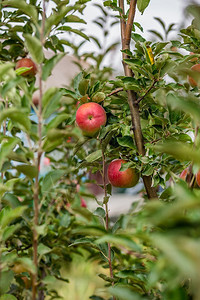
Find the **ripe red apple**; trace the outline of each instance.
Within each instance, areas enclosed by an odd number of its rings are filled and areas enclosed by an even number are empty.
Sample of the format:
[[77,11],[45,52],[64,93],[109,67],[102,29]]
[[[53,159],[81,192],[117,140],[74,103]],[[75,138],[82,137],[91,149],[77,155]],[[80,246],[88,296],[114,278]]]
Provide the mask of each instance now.
[[188,169],[189,168],[185,169],[181,172],[180,177],[181,179],[185,181],[186,179],[186,177],[188,173]]
[[[190,76],[188,76],[188,80],[190,84],[192,87],[195,87],[199,84]],[[191,67],[192,72],[193,71],[195,71],[197,72],[195,73],[200,73],[200,64],[197,64]],[[199,78],[200,78],[200,74],[199,74]]]
[[199,170],[196,175],[196,182],[199,187],[200,187],[200,170]]
[[132,168],[128,168],[128,169],[124,171],[120,171],[121,166],[122,164],[128,162],[122,159],[116,159],[111,162],[108,167],[108,178],[111,184],[115,187],[125,188],[129,188],[134,186],[138,183],[139,177],[138,171],[137,173],[136,170]]
[[23,58],[18,61],[17,61],[16,65],[16,69],[22,68],[23,67],[27,67],[32,69],[26,71],[21,74],[23,76],[27,77],[31,77],[35,76],[35,75],[37,72],[37,68],[34,62],[29,58]]
[[89,103],[82,104],[78,109],[76,113],[76,122],[79,127],[83,132],[84,135],[91,137],[95,135],[100,130],[101,126],[105,125],[107,120],[106,113],[102,106],[97,103],[91,102],[87,102]]

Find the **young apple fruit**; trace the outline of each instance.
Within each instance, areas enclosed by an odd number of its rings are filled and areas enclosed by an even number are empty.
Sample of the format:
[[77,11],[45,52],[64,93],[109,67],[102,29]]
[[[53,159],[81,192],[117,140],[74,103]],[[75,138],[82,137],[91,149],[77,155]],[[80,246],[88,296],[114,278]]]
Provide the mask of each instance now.
[[111,184],[115,187],[126,188],[130,188],[134,186],[138,183],[139,178],[139,174],[138,173],[135,169],[131,168],[129,168],[124,171],[120,171],[120,169],[123,163],[124,163],[128,162],[122,159],[116,159],[111,162],[108,167],[108,178]]
[[76,122],[78,126],[82,131],[84,135],[91,137],[95,136],[99,131],[101,127],[101,126],[105,125],[107,120],[106,113],[103,107],[97,103],[92,102],[88,102],[81,105],[78,109],[76,113]]
[[[196,87],[198,84],[194,78],[190,76],[188,76],[188,80],[189,82],[192,87]],[[196,72],[198,74],[199,73],[200,73],[200,64],[195,64],[195,65],[191,67],[191,70]],[[199,74],[199,78],[200,78],[200,74]]]
[[37,68],[35,64],[32,60],[33,59],[27,58],[23,58],[19,60],[18,60],[16,64],[16,69],[18,69],[24,67],[31,68],[28,70],[23,72],[21,75],[25,77],[31,77],[35,76],[37,72]]

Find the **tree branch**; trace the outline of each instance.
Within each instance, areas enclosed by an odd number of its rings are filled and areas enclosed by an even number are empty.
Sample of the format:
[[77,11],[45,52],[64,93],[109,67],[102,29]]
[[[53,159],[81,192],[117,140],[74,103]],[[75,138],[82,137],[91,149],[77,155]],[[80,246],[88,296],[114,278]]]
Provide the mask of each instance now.
[[137,0],[133,0],[131,1],[130,2],[130,6],[129,11],[128,18],[125,30],[125,45],[126,43],[128,50],[130,47],[131,35],[134,19],[136,10],[136,6]]
[[[137,149],[139,154],[143,156],[145,155],[144,141],[141,128],[141,124],[139,110],[139,106],[137,102],[137,96],[134,91],[128,90],[128,102],[130,109],[133,129],[134,133],[134,137]],[[136,6],[137,0],[130,1],[130,6],[127,24],[125,22],[122,17],[122,13],[120,13],[121,19],[120,21],[121,25],[122,50],[130,50],[131,32],[133,25],[136,10]],[[157,197],[156,190],[152,186],[152,181],[150,176],[142,176],[146,191],[149,199]],[[127,54],[123,52],[123,62],[125,76],[133,77],[133,72],[129,67],[124,61],[124,60],[128,58]],[[124,16],[124,0],[119,0],[119,5]]]
[[116,88],[118,89],[114,90],[108,94],[107,95],[106,97],[109,97],[118,93],[124,90],[122,89],[124,88]]
[[146,96],[154,87],[156,83],[157,81],[158,83],[158,79],[154,79],[153,83],[152,84],[147,90],[144,95],[137,99],[136,103],[139,104]]

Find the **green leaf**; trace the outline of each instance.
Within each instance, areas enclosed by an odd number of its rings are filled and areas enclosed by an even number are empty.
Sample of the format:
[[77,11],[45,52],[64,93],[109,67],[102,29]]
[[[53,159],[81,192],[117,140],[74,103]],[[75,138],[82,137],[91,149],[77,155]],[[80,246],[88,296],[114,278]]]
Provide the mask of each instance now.
[[2,239],[2,241],[6,242],[5,241],[12,236],[14,232],[20,228],[20,224],[14,224],[16,225],[12,225],[8,227],[7,226],[3,232]]
[[118,298],[116,299],[123,300],[147,300],[147,298],[142,297],[137,293],[132,290],[134,289],[130,287],[132,286],[120,285],[116,285],[118,286],[111,287],[109,288],[109,292],[114,296]]
[[79,86],[79,85],[83,77],[83,73],[81,72],[77,74],[74,79],[73,82],[74,89],[76,93],[80,96],[82,95],[79,93],[79,88],[78,90]]
[[20,257],[22,258],[18,258],[16,262],[18,264],[22,265],[26,270],[32,274],[35,274],[36,272],[36,268],[31,259],[27,257]]
[[68,228],[71,222],[71,218],[70,214],[66,211],[66,213],[62,215],[60,222],[60,225],[63,227]]
[[100,216],[98,217],[105,218],[105,214],[106,216],[105,211],[103,208],[99,207],[97,207],[97,208],[93,213],[93,215]]
[[8,72],[11,68],[12,70],[15,65],[13,63],[7,62],[3,64],[0,64],[0,77],[3,78],[1,77],[8,73]]
[[[1,294],[3,294],[9,292],[12,281],[14,277],[14,275],[13,271],[9,270],[10,271],[1,271],[0,282],[0,288]],[[5,295],[2,296],[4,300],[6,300],[8,299],[4,297]]]
[[104,93],[102,92],[98,92],[92,97],[92,101],[98,103],[104,101],[105,97],[106,97]]
[[41,42],[37,37],[33,36],[30,34],[24,34],[25,42],[27,48],[32,58],[36,63],[41,64],[43,62],[44,56]]
[[4,294],[4,295],[0,297],[0,300],[16,300],[18,299],[14,296],[10,294]]
[[52,250],[52,249],[45,245],[41,243],[38,245],[38,253],[40,256],[44,256],[43,255],[51,252]]
[[79,238],[81,239],[76,239],[73,243],[69,245],[69,247],[81,244],[87,245],[89,244],[93,244],[96,249],[100,249],[94,244],[93,243],[93,239],[91,238]]
[[88,155],[85,159],[87,162],[93,162],[97,160],[102,157],[102,151],[100,150],[96,150],[96,151]]
[[23,130],[27,132],[29,132],[31,125],[30,119],[29,119],[26,111],[21,108],[20,109],[11,107],[13,108],[4,109],[6,110],[1,111],[0,118],[0,123],[1,123],[6,119],[8,118],[22,126]]
[[185,112],[185,113],[189,113],[193,119],[194,119],[197,124],[200,124],[200,106],[199,99],[190,94],[186,97],[180,96],[176,94],[172,93],[168,93],[167,98],[167,103],[174,109],[178,109]]
[[[105,235],[107,231],[106,231],[104,227],[96,226],[80,226],[72,230],[72,233],[79,234],[83,234],[87,236],[90,235],[95,236],[93,235],[97,236],[100,236]],[[86,211],[85,208],[84,211]]]
[[77,16],[73,15],[69,15],[65,18],[65,22],[80,23],[87,24],[85,21]]
[[21,217],[24,212],[27,208],[26,206],[22,206],[14,209],[8,208],[3,208],[0,214],[0,224],[1,228],[5,228],[7,226],[13,221],[18,218]]
[[87,92],[90,80],[88,79],[83,78],[80,82],[78,88],[79,91],[82,96],[84,96]]
[[56,11],[47,18],[45,24],[45,35],[47,36],[50,32],[53,26],[56,26],[61,22],[68,12],[75,9],[75,6],[62,6],[59,10],[59,12]]
[[193,145],[192,145],[185,143],[170,140],[170,141],[162,143],[163,144],[157,144],[156,146],[152,146],[155,150],[156,151],[169,154],[181,161],[192,161],[196,164],[200,166],[200,161],[199,150],[194,149]]
[[5,193],[10,190],[9,189],[9,188],[4,185],[0,183],[0,200],[1,198],[4,194]]
[[10,190],[12,190],[14,185],[21,180],[19,179],[21,178],[13,178],[9,180],[5,183],[5,186]]
[[49,130],[47,134],[47,137],[49,141],[53,141],[53,140],[62,138],[67,137],[73,137],[77,139],[80,137],[75,133],[72,131],[71,131],[64,129],[63,130],[59,129],[58,129],[53,128]]
[[19,165],[15,166],[15,170],[16,168],[18,172],[22,173],[27,176],[31,179],[35,178],[37,175],[38,171],[36,167],[31,165],[21,164],[23,165]]
[[56,116],[48,123],[47,128],[47,132],[50,129],[55,128],[63,122],[69,119],[70,115],[63,113],[61,114],[60,114]]
[[52,87],[48,89],[47,89],[43,95],[42,99],[42,103],[43,109],[44,110],[51,100],[59,90],[57,87]]
[[[190,277],[194,279],[199,275],[197,264],[199,257],[197,258],[196,254],[198,250],[197,250],[199,246],[199,241],[196,242],[190,238],[180,236],[168,235],[154,234],[151,238],[156,246],[157,247],[163,252],[168,259],[169,263],[177,267],[185,277],[186,276]],[[194,252],[193,254],[193,250],[195,250]]]
[[118,144],[124,147],[128,147],[132,149],[135,149],[135,144],[134,146],[133,138],[130,136],[123,136],[125,137],[121,137],[117,138],[117,142],[120,143]]
[[62,26],[60,27],[56,30],[71,32],[76,34],[80,36],[89,41],[90,40],[88,36],[81,31],[77,29],[74,29],[68,26]]
[[[20,75],[32,69],[34,67],[21,67],[15,70],[15,71],[17,75]],[[19,79],[22,81],[24,79],[22,78],[17,78],[19,82]]]
[[5,0],[4,3],[4,5],[10,6],[18,9],[23,12],[23,13],[27,15],[36,23],[38,23],[38,14],[36,8],[32,5],[27,3],[23,0],[18,1],[14,0]]
[[148,164],[144,169],[142,173],[142,175],[147,176],[148,176],[152,175],[154,171],[154,167],[152,165]]
[[15,138],[7,137],[9,138],[5,138],[1,144],[0,153],[0,169],[1,169],[3,164],[6,160],[11,151],[13,150],[19,141],[17,138]]
[[67,172],[63,170],[55,170],[50,172],[44,177],[42,185],[42,193],[45,194],[49,193],[51,189],[52,188],[56,185],[57,181]]
[[99,244],[107,242],[108,243],[112,243],[116,245],[121,245],[129,248],[134,250],[135,251],[139,251],[141,250],[139,246],[128,236],[122,235],[116,235],[106,234],[95,241],[97,242],[95,243]]
[[150,2],[150,0],[138,0],[137,3],[137,7],[139,11],[143,14],[144,11],[148,6]]
[[59,103],[61,98],[63,94],[62,93],[58,88],[52,87],[47,90],[43,96],[42,100],[43,106],[43,115],[44,119],[46,119],[59,108]]
[[46,61],[42,69],[42,78],[45,82],[49,76],[50,76],[52,71],[54,67],[65,55],[65,53],[60,53],[53,56],[53,57]]

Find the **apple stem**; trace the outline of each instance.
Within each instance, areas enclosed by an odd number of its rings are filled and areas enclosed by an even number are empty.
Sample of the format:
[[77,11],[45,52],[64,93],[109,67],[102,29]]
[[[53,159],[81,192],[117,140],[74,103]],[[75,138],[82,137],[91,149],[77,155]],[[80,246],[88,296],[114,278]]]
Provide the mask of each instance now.
[[[39,215],[39,172],[41,157],[43,152],[42,149],[42,121],[43,123],[42,116],[42,98],[43,94],[42,77],[42,64],[43,63],[39,64],[39,93],[38,114],[38,136],[39,138],[38,143],[38,147],[36,163],[37,173],[35,180],[34,189],[34,193],[33,197],[34,201],[34,208],[33,229],[33,262],[35,266],[36,270],[36,272],[32,277],[32,300],[36,300],[37,292],[38,269],[38,235],[37,230]],[[45,0],[43,0],[42,3],[43,8],[42,13],[42,22],[40,36],[40,40],[43,47],[44,45],[44,39],[45,19],[46,15],[45,4]]]
[[[102,176],[103,178],[104,196],[104,200],[105,199],[109,198],[108,197],[106,183],[106,166],[104,150],[102,147],[102,154],[103,172]],[[109,242],[108,245],[108,258],[107,256],[109,267],[110,272],[110,276],[113,280],[114,279],[113,272],[112,264],[111,251],[111,246]],[[106,200],[105,204],[106,217],[105,215],[106,220],[105,225],[106,230],[109,231],[109,216],[108,201]],[[114,286],[114,281],[112,281],[112,286]],[[113,300],[117,300],[116,299],[113,295]]]
[[[130,110],[134,135],[135,142],[139,155],[145,156],[145,152],[144,141],[141,128],[141,123],[139,109],[139,104],[137,98],[137,94],[131,90],[127,90],[128,98],[128,102]],[[127,22],[126,23],[125,17],[124,0],[119,0],[119,6],[121,9],[120,18],[121,30],[122,50],[130,50],[131,33],[133,25],[136,10],[136,6],[137,0],[130,1],[130,5]],[[155,189],[152,185],[152,181],[151,176],[142,176],[147,195],[149,199],[157,198],[157,194]],[[123,64],[125,76],[134,77],[134,75],[132,71],[129,67],[124,61],[126,59],[128,59],[128,56],[124,51],[122,55],[123,56]]]

